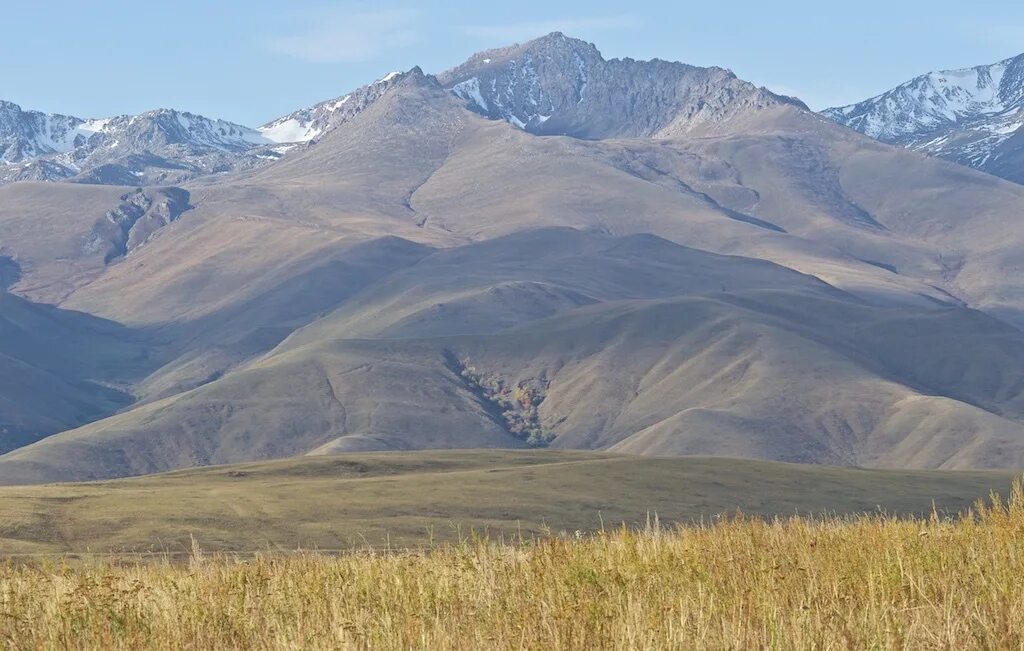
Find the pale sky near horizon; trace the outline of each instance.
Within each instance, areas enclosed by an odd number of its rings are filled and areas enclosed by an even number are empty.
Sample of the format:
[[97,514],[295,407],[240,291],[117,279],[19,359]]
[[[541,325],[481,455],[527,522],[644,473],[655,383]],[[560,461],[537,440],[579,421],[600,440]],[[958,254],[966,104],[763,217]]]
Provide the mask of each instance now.
[[457,64],[476,51],[523,41],[557,30],[595,43],[606,57],[658,58],[730,68],[740,77],[802,99],[816,109],[861,100],[926,71],[991,63],[1024,52],[1024,2],[860,0],[856,3],[738,0],[731,3],[672,1],[589,1],[492,3],[466,0],[415,3],[285,0],[139,2],[115,0],[14,3],[8,0],[0,10],[5,29],[0,45],[0,98],[34,109],[88,117],[133,113],[160,107],[172,107],[255,126],[296,109],[340,95],[392,71],[418,66],[435,73]]

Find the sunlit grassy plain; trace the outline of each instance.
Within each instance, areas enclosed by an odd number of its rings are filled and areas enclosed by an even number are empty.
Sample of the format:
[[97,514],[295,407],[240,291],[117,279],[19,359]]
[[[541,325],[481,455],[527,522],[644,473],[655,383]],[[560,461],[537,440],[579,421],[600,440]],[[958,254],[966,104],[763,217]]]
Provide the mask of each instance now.
[[197,547],[186,561],[173,557],[8,560],[0,569],[0,648],[258,648],[590,649],[595,648],[876,648],[1005,649],[1024,647],[1024,491],[1018,483],[1007,501],[995,497],[959,517],[868,515],[830,518],[729,516],[686,526],[607,527],[592,533],[572,531],[497,540],[474,536],[424,549],[356,550],[344,554],[280,553],[249,555],[203,554]]
[[615,530],[588,536],[498,543],[477,539],[420,552],[275,555],[251,558],[194,556],[189,562],[9,564],[0,571],[0,636],[10,648],[531,648],[875,648],[1010,649],[1024,645],[1024,496],[1018,487],[1009,504],[995,502],[956,522],[941,518],[903,519],[876,516],[818,521],[796,518],[772,521],[738,518],[678,529]]

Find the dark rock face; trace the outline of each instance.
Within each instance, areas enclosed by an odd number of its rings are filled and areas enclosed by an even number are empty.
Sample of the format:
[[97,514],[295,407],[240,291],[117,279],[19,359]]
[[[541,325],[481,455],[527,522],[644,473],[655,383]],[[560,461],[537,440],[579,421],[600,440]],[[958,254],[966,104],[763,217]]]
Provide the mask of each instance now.
[[120,205],[106,214],[93,228],[84,247],[89,251],[104,251],[104,260],[108,263],[127,254],[135,248],[143,243],[157,231],[173,222],[184,212],[189,209],[189,192],[175,187],[144,191],[140,189],[122,196]]
[[944,158],[1018,182],[1024,182],[1024,54],[995,64],[957,70],[941,71],[919,76],[883,94],[852,105],[827,109],[822,114],[837,122],[880,140]]
[[624,59],[605,60],[594,45],[556,33],[525,44],[479,53],[462,65],[439,75],[439,81],[468,103],[472,109],[491,118],[506,120],[532,133],[544,135],[560,134],[583,138],[640,137],[672,137],[715,127],[744,112],[788,104],[804,107],[796,100],[779,96],[738,79],[732,72],[719,68],[702,68],[674,62]]

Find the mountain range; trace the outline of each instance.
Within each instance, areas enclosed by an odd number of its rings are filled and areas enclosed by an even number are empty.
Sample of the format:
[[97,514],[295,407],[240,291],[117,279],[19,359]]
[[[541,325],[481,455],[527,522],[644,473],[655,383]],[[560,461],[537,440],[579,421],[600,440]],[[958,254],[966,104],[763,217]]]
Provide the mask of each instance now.
[[924,74],[880,95],[852,105],[827,109],[822,113],[827,117],[879,140],[958,162],[1019,183],[1024,181],[1024,54],[994,64]]
[[[567,135],[579,138],[642,137],[671,138],[713,129],[717,115],[783,101],[805,108],[801,102],[743,82],[727,69],[689,66],[669,61],[605,60],[593,45],[568,49],[551,39],[544,44],[528,43],[478,53],[458,67],[438,75],[439,82],[466,101],[473,110],[538,135]],[[91,119],[27,110],[0,99],[0,183],[31,180],[128,185],[176,184],[198,176],[250,168],[276,161],[290,150],[307,144],[355,116],[405,75],[394,71],[371,84],[254,128],[173,109],[159,109],[131,116]],[[924,74],[879,95],[851,105],[824,109],[823,116],[879,140],[950,160],[1020,183],[1024,178],[1024,54],[992,64]],[[617,104],[613,100],[629,97],[640,101]],[[702,125],[702,115],[712,116],[710,125]]]
[[[605,60],[593,45],[555,33],[524,44],[484,52],[437,76],[413,68],[255,129],[189,121],[195,168],[132,167],[130,156],[106,159],[128,171],[133,183],[49,183],[25,180],[0,186],[0,278],[7,289],[0,318],[0,378],[1,483],[110,478],[218,463],[369,450],[553,447],[655,455],[710,455],[872,467],[977,468],[1024,466],[1024,252],[1024,187],[954,163],[870,138],[722,70],[661,61]],[[77,134],[71,151],[39,153],[43,139],[17,149],[49,163],[113,136]],[[74,168],[69,180],[99,180],[90,162]],[[232,160],[217,174],[202,171],[221,155]]]
[[200,176],[256,167],[279,159],[288,151],[311,141],[324,132],[341,124],[389,89],[402,74],[394,73],[346,95],[293,113],[257,129],[172,109],[159,109],[132,116],[127,115],[100,119],[88,119],[24,110],[16,104],[0,101],[0,183],[29,180],[121,185],[149,185],[174,184]]

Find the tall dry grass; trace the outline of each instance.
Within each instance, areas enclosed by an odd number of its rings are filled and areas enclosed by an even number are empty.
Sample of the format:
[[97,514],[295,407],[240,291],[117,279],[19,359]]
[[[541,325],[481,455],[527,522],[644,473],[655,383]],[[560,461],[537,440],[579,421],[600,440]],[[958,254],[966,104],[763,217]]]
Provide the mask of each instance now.
[[0,569],[0,645],[15,648],[394,648],[464,649],[723,648],[855,648],[1015,649],[1024,647],[1024,492],[1018,483],[1008,503],[996,498],[956,522],[938,518],[903,520],[881,516],[815,521],[797,518],[772,522],[738,518],[677,530],[622,531],[514,544],[476,540],[423,553],[354,553],[337,557],[308,554],[240,559],[194,557],[189,563],[148,562],[125,565],[106,562],[10,564]]

